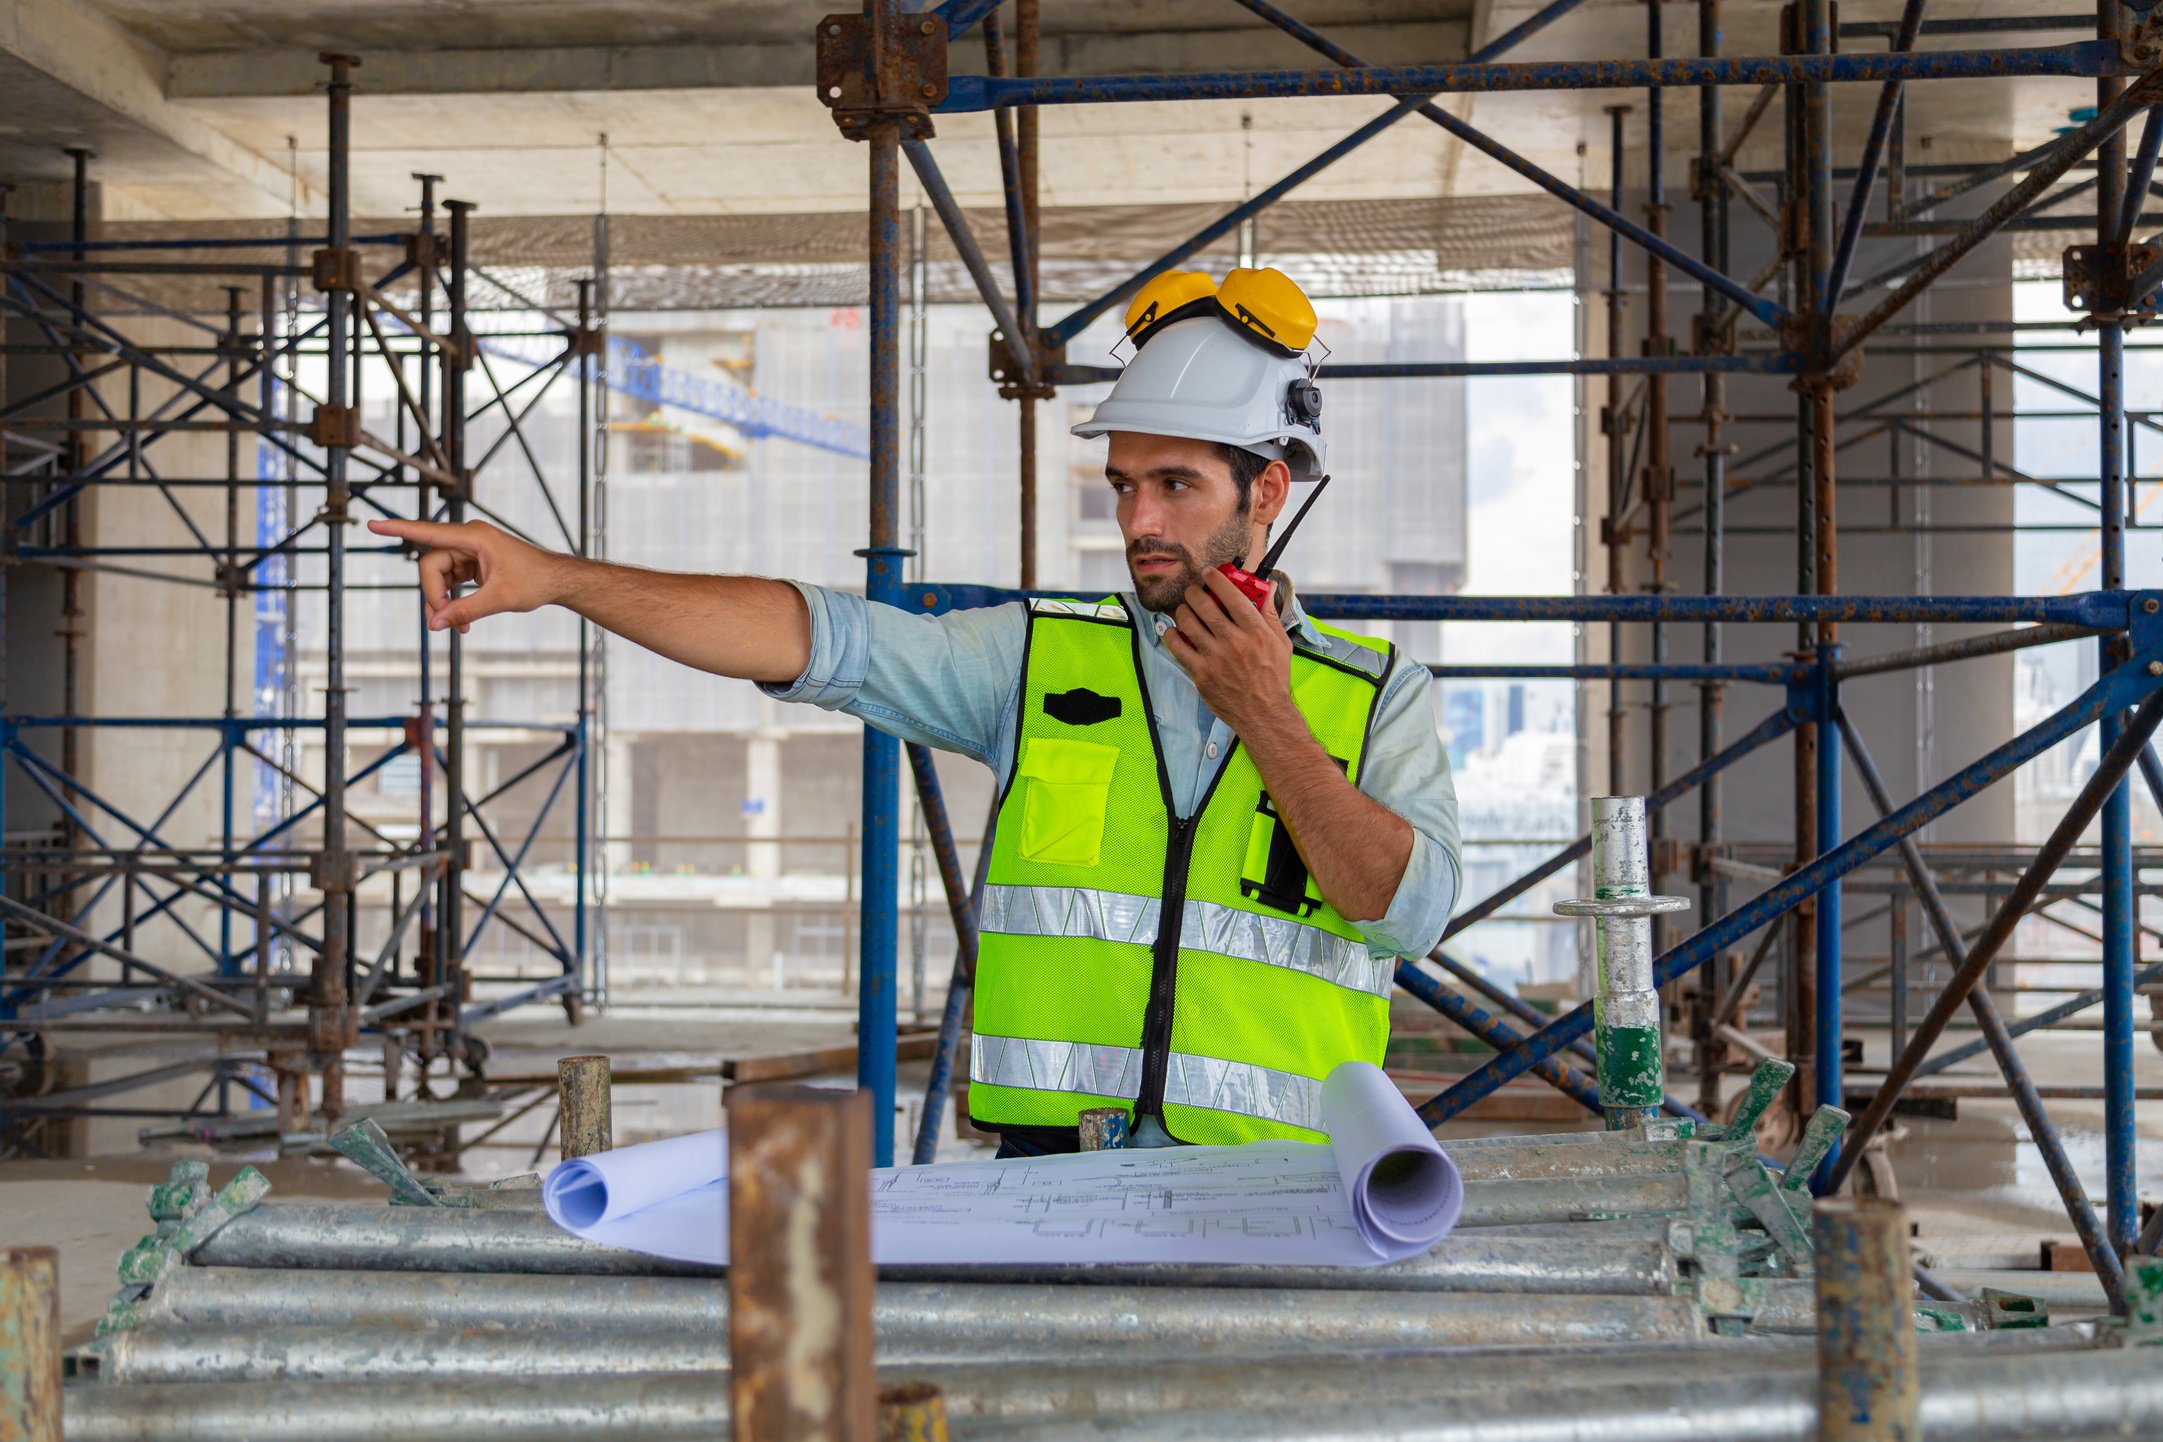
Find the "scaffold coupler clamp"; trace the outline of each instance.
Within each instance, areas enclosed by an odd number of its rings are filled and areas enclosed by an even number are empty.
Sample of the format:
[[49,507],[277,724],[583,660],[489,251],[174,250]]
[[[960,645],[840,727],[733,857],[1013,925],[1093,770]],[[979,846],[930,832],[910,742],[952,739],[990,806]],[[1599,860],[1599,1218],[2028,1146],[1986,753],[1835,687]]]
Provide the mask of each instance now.
[[1646,803],[1643,796],[1591,797],[1591,853],[1594,896],[1554,903],[1556,914],[1593,918],[1596,967],[1594,1019],[1599,1095],[1609,1130],[1639,1127],[1657,1115],[1665,1094],[1661,1005],[1655,973],[1651,917],[1690,909],[1688,898],[1651,895]]
[[924,140],[935,134],[929,111],[946,97],[948,86],[948,37],[945,22],[934,13],[904,14],[896,0],[869,0],[863,13],[826,15],[817,25],[815,82],[820,100],[830,109],[844,138],[866,140],[878,120],[899,120],[905,138]]

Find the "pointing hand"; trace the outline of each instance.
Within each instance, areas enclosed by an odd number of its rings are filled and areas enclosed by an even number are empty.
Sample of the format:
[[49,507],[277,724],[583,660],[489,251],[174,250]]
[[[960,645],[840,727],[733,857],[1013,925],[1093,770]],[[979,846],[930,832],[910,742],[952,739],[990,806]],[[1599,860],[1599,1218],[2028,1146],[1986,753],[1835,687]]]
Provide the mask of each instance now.
[[[438,631],[454,626],[463,634],[473,622],[494,614],[528,612],[559,599],[557,589],[564,558],[516,538],[485,522],[450,524],[397,520],[370,520],[369,531],[427,548],[417,562],[429,630]],[[452,592],[459,585],[478,582],[476,589],[454,600]]]

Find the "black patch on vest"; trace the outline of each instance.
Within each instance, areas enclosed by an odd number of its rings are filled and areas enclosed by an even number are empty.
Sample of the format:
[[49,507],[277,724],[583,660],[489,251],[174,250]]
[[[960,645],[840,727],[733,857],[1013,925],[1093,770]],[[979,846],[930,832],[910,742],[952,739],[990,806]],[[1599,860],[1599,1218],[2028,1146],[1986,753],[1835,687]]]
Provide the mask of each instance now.
[[1122,713],[1122,701],[1119,697],[1102,695],[1086,688],[1078,688],[1059,693],[1049,693],[1043,698],[1042,707],[1044,713],[1053,719],[1072,726],[1090,726],[1118,718]]

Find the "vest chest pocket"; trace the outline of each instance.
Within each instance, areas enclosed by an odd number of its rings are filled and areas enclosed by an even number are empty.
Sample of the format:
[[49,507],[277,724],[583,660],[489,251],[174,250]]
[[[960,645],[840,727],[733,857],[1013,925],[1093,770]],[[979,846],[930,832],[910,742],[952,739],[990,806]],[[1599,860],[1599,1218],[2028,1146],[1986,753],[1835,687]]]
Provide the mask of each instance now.
[[1023,788],[1020,835],[1017,850],[1022,860],[1092,868],[1099,864],[1111,783],[1119,754],[1119,747],[1078,740],[1037,737],[1028,740],[1019,764],[1019,778]]

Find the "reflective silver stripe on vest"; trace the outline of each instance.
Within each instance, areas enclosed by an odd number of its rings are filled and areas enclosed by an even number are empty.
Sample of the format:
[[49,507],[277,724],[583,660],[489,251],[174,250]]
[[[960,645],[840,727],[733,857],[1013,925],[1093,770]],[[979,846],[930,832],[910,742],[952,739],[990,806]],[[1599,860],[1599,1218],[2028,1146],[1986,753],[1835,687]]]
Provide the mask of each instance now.
[[1056,616],[1069,616],[1105,621],[1128,622],[1130,618],[1124,606],[1116,602],[1095,603],[1048,599],[1034,599],[1029,602],[1032,613]]
[[[1394,958],[1373,956],[1365,945],[1288,917],[1272,917],[1191,898],[1184,904],[1181,937],[1183,948],[1299,971],[1336,985],[1387,999],[1393,986]],[[1148,946],[1156,941],[1160,906],[1157,898],[1076,887],[986,885],[978,925],[981,933],[1104,940]]]
[[1144,1056],[1139,1048],[1005,1037],[976,1033],[971,1040],[970,1080],[1021,1089],[1067,1092],[1134,1098],[1139,1096]]
[[[1139,1048],[994,1036],[977,1033],[972,1039],[970,1077],[973,1082],[1024,1089],[1134,1098],[1138,1096],[1144,1055]],[[1321,1082],[1298,1074],[1216,1058],[1175,1052],[1169,1055],[1164,1102],[1235,1113],[1320,1132]]]
[[1340,664],[1364,673],[1379,680],[1388,670],[1388,658],[1385,653],[1342,637],[1315,628],[1316,640],[1311,642],[1301,636],[1298,645],[1324,655]]

